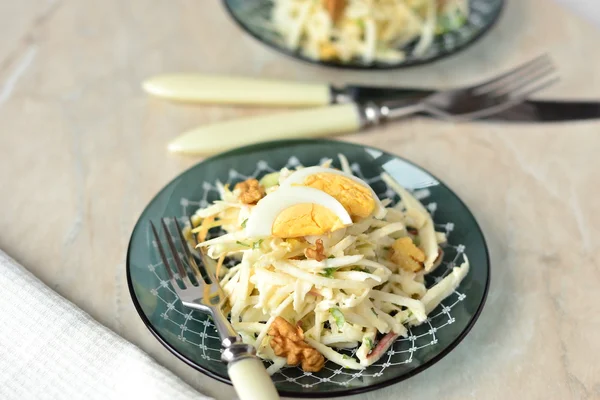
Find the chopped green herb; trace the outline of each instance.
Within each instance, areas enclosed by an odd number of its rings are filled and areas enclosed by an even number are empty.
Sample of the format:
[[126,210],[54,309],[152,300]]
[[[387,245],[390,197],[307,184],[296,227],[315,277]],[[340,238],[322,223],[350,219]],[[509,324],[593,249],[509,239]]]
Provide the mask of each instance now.
[[353,358],[347,355],[342,355],[342,359],[345,360],[350,360]]
[[253,243],[252,248],[255,249],[259,249],[263,241],[263,239],[262,239],[258,240],[259,241]]
[[375,316],[378,316],[378,314],[373,307],[372,309],[371,307],[371,310]]
[[461,11],[457,9],[440,16],[437,21],[436,34],[441,34],[458,29],[465,24],[467,19],[465,15],[460,12]]
[[358,26],[361,30],[364,30],[365,28],[365,23],[362,19],[358,19],[357,21],[356,19],[356,22]]
[[333,273],[335,272],[335,268],[326,268],[319,274],[321,275],[328,278],[333,278]]
[[364,344],[370,349],[374,348],[373,347],[373,343],[371,338],[367,337],[366,336],[363,340]]
[[391,247],[390,246],[386,246],[382,248],[387,251],[391,250]]
[[246,247],[251,247],[251,246],[245,243],[238,241],[236,241],[236,244]]
[[412,240],[414,245],[418,247],[419,245],[420,247],[421,241],[419,236],[415,236]]
[[332,259],[336,257],[332,255],[331,255],[327,257],[329,258],[327,259]]
[[247,224],[248,219],[246,219],[242,222],[241,227],[244,228],[246,227],[246,222]]
[[343,313],[337,308],[330,308],[330,310],[329,310],[333,317],[335,321],[338,328],[342,328],[346,322]]
[[278,171],[276,172],[270,173],[264,176],[260,179],[259,184],[263,186],[266,189],[274,186],[278,184],[279,184],[279,182],[280,172]]

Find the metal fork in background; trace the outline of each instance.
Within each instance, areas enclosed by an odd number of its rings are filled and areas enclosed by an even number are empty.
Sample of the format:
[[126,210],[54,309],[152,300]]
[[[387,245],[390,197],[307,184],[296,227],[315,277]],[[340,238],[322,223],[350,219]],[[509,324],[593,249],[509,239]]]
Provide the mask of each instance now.
[[[174,218],[176,230],[176,239],[183,251],[183,257],[194,272],[193,275],[198,284],[194,285],[189,277],[166,222],[164,218],[160,221],[173,263],[169,262],[159,235],[153,223],[151,225],[157,249],[174,291],[184,306],[211,315],[218,331],[223,349],[222,360],[228,363],[228,374],[241,400],[263,400],[280,399],[271,379],[267,373],[262,362],[256,357],[254,348],[243,343],[223,313],[222,308],[226,298],[215,276],[210,269],[206,266],[209,261],[208,257],[200,251],[204,271],[210,282],[206,281],[200,272],[200,267],[192,254],[184,237],[178,221]],[[179,280],[174,273],[171,264],[175,264]]]
[[455,89],[441,91],[436,93],[386,101],[375,101],[364,104],[359,103],[337,104],[322,107],[265,115],[255,116],[198,127],[182,134],[168,145],[170,151],[188,154],[208,154],[240,146],[268,140],[313,137],[319,137],[354,132],[390,120],[406,117],[420,113],[451,121],[464,121],[487,117],[511,108],[524,101],[527,96],[535,93],[557,81],[553,76],[554,68],[548,56],[541,56],[502,75],[477,85]]
[[427,113],[449,121],[463,121],[484,118],[508,109],[524,101],[529,96],[549,86],[558,81],[553,63],[548,55],[542,55],[499,76],[479,84],[472,86],[442,91],[416,101],[407,99],[399,101],[388,101],[376,104],[366,104],[362,111],[364,126],[377,124],[382,120],[393,119],[411,115],[417,113]]

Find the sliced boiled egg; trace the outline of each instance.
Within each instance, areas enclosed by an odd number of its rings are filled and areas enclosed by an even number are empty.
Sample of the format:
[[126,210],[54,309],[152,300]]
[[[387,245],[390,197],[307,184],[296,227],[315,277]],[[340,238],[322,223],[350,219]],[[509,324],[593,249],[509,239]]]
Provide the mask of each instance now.
[[281,187],[294,187],[303,186],[315,188],[330,195],[340,202],[351,216],[356,219],[361,219],[373,215],[377,218],[383,218],[385,215],[385,208],[381,203],[378,197],[371,187],[364,181],[352,175],[336,169],[315,166],[301,169],[293,173],[281,183]]
[[342,204],[330,195],[320,190],[308,187],[298,186],[296,187],[282,187],[261,199],[253,209],[246,223],[245,232],[248,237],[262,237],[273,236],[281,238],[290,238],[317,235],[321,235],[341,229],[348,225],[352,224],[352,219]]

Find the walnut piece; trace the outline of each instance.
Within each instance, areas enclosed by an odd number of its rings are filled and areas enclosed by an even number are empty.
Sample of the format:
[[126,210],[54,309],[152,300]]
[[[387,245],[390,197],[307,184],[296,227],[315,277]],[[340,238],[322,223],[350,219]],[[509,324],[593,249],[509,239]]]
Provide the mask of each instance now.
[[265,189],[259,183],[257,179],[251,178],[245,181],[237,183],[234,188],[234,190],[240,190],[239,198],[242,203],[247,204],[256,204],[265,194]]
[[277,317],[273,322],[269,329],[268,333],[271,337],[270,343],[273,350],[276,355],[282,357],[286,357],[288,365],[296,365],[300,363],[302,368],[305,372],[317,372],[323,368],[325,361],[324,357],[315,349],[305,342],[303,332],[300,327],[295,327],[282,317]]
[[346,0],[321,0],[324,7],[328,12],[331,18],[334,23],[339,19],[343,12],[346,6]]
[[315,244],[315,248],[309,248],[305,249],[304,254],[305,255],[307,259],[313,259],[320,262],[321,261],[325,260],[327,258],[324,253],[324,247],[322,239],[318,239]]
[[425,260],[425,253],[415,245],[410,237],[403,237],[395,241],[392,246],[392,250],[390,258],[392,262],[393,262],[400,267],[410,272],[416,272],[423,268],[423,263]]

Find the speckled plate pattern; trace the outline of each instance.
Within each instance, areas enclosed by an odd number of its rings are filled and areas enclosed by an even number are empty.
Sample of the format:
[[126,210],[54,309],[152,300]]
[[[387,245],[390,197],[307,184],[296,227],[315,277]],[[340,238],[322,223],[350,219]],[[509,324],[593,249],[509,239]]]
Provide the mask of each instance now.
[[427,286],[435,285],[454,265],[460,265],[467,256],[471,266],[469,273],[454,293],[446,299],[431,313],[424,324],[410,329],[408,336],[398,339],[384,356],[375,364],[361,371],[348,370],[328,361],[319,373],[306,373],[296,367],[287,367],[272,377],[281,395],[297,397],[328,397],[360,393],[398,382],[414,375],[435,363],[451,351],[465,336],[475,322],[483,307],[489,286],[490,274],[489,256],[483,235],[472,214],[461,200],[445,185],[423,169],[405,160],[377,149],[338,141],[314,140],[298,140],[262,143],[230,151],[205,160],[177,176],[155,196],[142,213],[131,236],[127,258],[127,277],[132,299],[144,323],[163,345],[188,365],[220,381],[229,383],[226,367],[220,360],[220,344],[213,324],[209,318],[201,313],[184,308],[171,288],[151,237],[149,221],[157,221],[162,217],[179,217],[183,223],[199,207],[203,207],[218,197],[215,185],[216,180],[233,184],[249,177],[258,177],[286,166],[315,165],[327,158],[337,159],[337,153],[344,153],[350,160],[353,172],[369,183],[381,198],[398,198],[380,178],[379,160],[385,159],[388,171],[396,180],[414,193],[432,214],[437,229],[448,234],[442,265],[425,279]]

